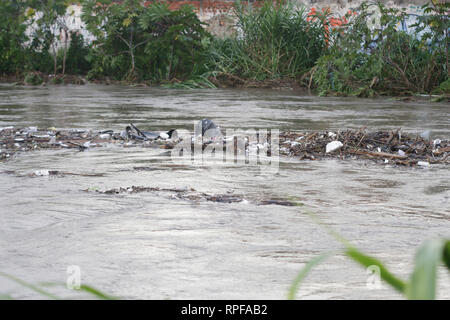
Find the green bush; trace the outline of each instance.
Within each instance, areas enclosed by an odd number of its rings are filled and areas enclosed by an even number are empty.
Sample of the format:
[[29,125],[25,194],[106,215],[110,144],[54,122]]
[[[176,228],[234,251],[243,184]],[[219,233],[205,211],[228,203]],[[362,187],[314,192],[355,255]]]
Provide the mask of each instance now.
[[49,73],[53,72],[53,58],[49,51],[50,47],[47,41],[36,36],[31,39],[31,43],[27,48],[26,64],[22,67],[27,71],[36,71]]
[[87,74],[91,68],[91,65],[87,58],[90,52],[89,47],[85,43],[83,35],[76,32],[70,32],[71,39],[69,48],[67,52],[66,65],[66,73],[75,75],[78,74]]
[[43,79],[40,73],[38,72],[30,72],[26,74],[24,80],[25,84],[30,85],[39,85],[43,83]]
[[179,10],[171,11],[166,4],[155,3],[146,10],[140,20],[140,26],[147,32],[152,35],[151,40],[146,43],[144,50],[146,56],[142,57],[147,65],[151,74],[150,80],[162,81],[175,79],[184,80],[201,75],[207,71],[206,67],[208,56],[208,52],[211,36],[206,32],[196,14],[191,6],[182,6]]
[[[363,4],[358,11],[358,16],[351,21],[344,31],[338,30],[333,34],[332,43],[327,54],[321,57],[318,61],[314,78],[319,94],[324,95],[328,94],[370,96],[377,94],[394,94],[429,93],[449,76],[445,66],[447,56],[445,43],[437,37],[432,42],[428,36],[419,36],[419,31],[424,30],[428,20],[421,20],[415,25],[416,31],[412,33],[397,30],[397,25],[408,16],[402,11],[394,9],[387,9],[382,3],[374,5]],[[367,25],[367,21],[371,18],[370,9],[376,5],[381,13],[380,28],[371,31]],[[429,32],[434,33],[433,29]]]
[[26,27],[25,18],[25,7],[23,3],[19,1],[0,1],[0,74],[6,74],[21,73],[25,62],[27,53],[23,43],[27,40],[27,36],[25,34]]
[[442,93],[449,94],[450,94],[450,79],[447,80],[443,82],[439,85],[439,89]]
[[137,80],[148,80],[156,82],[169,81],[174,79],[184,80],[203,73],[206,69],[207,50],[210,36],[203,28],[202,24],[191,6],[184,6],[177,10],[171,11],[167,4],[155,2],[146,6],[137,0],[127,0],[119,3],[103,0],[99,6],[97,1],[86,0],[83,10],[83,19],[89,30],[97,36],[92,53],[89,59],[92,63],[93,69],[90,73],[89,77],[110,76],[116,79]]
[[314,65],[326,47],[326,30],[323,16],[316,16],[312,19],[308,19],[308,14],[304,7],[297,8],[292,2],[275,3],[267,1],[260,7],[250,6],[246,3],[236,2],[235,12],[237,32],[234,38],[223,40],[215,40],[212,54],[217,71],[233,74],[245,79],[257,80],[287,78],[296,78],[308,72]]

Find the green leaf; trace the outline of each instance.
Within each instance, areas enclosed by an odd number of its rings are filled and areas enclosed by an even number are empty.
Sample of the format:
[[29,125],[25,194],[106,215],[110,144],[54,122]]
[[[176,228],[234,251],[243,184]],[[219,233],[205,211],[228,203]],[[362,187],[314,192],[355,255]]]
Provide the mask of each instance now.
[[116,300],[117,298],[103,293],[96,289],[90,286],[86,285],[81,285],[80,288],[80,290],[87,292],[95,296],[100,299],[105,300]]
[[406,285],[404,281],[398,278],[391,273],[380,261],[361,252],[357,249],[352,247],[347,247],[346,254],[355,261],[360,264],[367,268],[368,267],[373,265],[378,266],[380,270],[380,274],[381,278],[393,287],[393,288],[402,293],[406,293],[405,292]]
[[60,298],[50,293],[24,281],[13,276],[0,271],[0,276],[2,276],[13,281],[38,293],[51,299],[57,300]]
[[450,270],[450,240],[447,240],[443,250],[443,261],[449,270]]
[[131,24],[132,20],[132,18],[128,17],[127,18],[123,20],[122,25],[126,27],[127,27]]
[[434,239],[426,242],[420,247],[416,254],[415,261],[415,267],[410,279],[410,280],[407,290],[407,295],[408,299],[419,300],[435,300],[436,294],[437,267],[443,259],[447,262],[446,254],[448,250],[448,241],[443,239]]
[[294,280],[289,290],[288,295],[288,300],[294,300],[295,298],[296,293],[301,283],[305,278],[311,270],[314,267],[332,255],[331,251],[326,253],[322,254],[314,258],[305,265],[300,271],[297,276]]

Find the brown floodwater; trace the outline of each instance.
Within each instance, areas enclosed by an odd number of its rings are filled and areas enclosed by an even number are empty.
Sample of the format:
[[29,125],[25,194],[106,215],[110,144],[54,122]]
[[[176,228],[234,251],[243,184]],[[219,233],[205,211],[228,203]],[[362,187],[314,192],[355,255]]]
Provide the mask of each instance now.
[[[450,176],[448,167],[440,165],[423,168],[399,168],[360,161],[301,161],[281,157],[278,172],[266,174],[264,166],[238,163],[218,167],[213,164],[183,165],[175,163],[165,150],[137,147],[125,148],[112,145],[81,152],[74,150],[40,151],[17,154],[9,161],[0,163],[0,271],[35,284],[50,283],[63,285],[45,287],[61,297],[80,297],[79,293],[65,289],[68,266],[78,266],[81,271],[81,282],[121,298],[168,299],[284,299],[293,280],[303,265],[315,256],[327,251],[337,252],[327,262],[314,269],[298,291],[297,297],[304,299],[396,299],[402,297],[385,284],[375,287],[367,284],[370,278],[365,270],[341,255],[342,246],[302,208],[313,212],[321,221],[363,250],[385,262],[394,273],[406,279],[412,270],[415,249],[425,240],[440,237],[450,237]],[[193,122],[203,118],[211,118],[222,128],[300,130],[334,130],[366,126],[370,130],[401,128],[404,132],[419,133],[429,129],[433,138],[450,138],[450,104],[423,101],[401,102],[389,99],[322,98],[291,91],[259,90],[180,90],[89,85],[83,86],[13,87],[3,84],[0,88],[0,127],[22,127],[29,126],[119,131],[131,122],[144,129],[184,128],[193,131]],[[97,193],[93,191],[132,186],[193,189],[210,194],[226,194],[243,196],[245,201],[237,203],[221,203],[180,199],[169,192],[154,192],[112,195]],[[0,295],[9,294],[16,298],[42,298],[38,294],[0,277]],[[450,275],[442,267],[439,271],[439,298],[450,299]],[[306,204],[303,208],[274,205],[257,205],[259,199],[294,199]],[[55,170],[74,173],[100,175],[31,176],[37,170]]]

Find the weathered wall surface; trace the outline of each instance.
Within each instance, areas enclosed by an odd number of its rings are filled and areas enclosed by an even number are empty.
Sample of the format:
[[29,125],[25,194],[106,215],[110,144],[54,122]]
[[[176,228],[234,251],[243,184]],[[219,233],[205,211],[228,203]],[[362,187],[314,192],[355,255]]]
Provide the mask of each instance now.
[[[184,4],[190,4],[197,8],[199,15],[202,19],[206,19],[211,18],[211,15],[227,13],[229,12],[235,0],[196,0],[192,1],[184,0],[168,0],[172,9],[178,8]],[[314,8],[319,9],[326,8],[330,8],[333,13],[345,13],[348,9],[357,7],[366,0],[294,0],[295,2],[308,8]],[[428,0],[380,0],[389,7],[406,8],[416,10],[414,9],[430,1]],[[249,3],[262,2],[261,0],[250,0]],[[248,1],[242,0],[244,3]]]
[[[326,8],[330,8],[332,13],[338,13],[343,14],[352,8],[358,7],[365,0],[299,0],[296,2],[306,5],[307,7]],[[385,1],[380,1],[389,7],[406,8],[415,11],[417,7],[421,6],[430,1],[426,0],[383,0]]]
[[[231,28],[234,23],[231,16],[234,0],[167,0],[171,9],[177,9],[186,4],[194,6],[199,17],[203,21],[207,23],[207,28],[212,34],[223,37],[232,33]],[[350,9],[358,7],[365,0],[295,0],[299,5],[303,5],[308,9],[314,8],[318,10],[329,8],[333,14],[339,15],[343,15]],[[71,30],[78,31],[82,33],[88,41],[92,40],[92,36],[86,31],[80,18],[82,7],[78,4],[74,4],[69,7],[68,11],[67,20]],[[427,0],[384,0],[382,2],[389,7],[406,8],[408,12],[417,13],[421,5],[430,2]],[[250,0],[249,3],[262,2],[259,0]]]
[[[190,3],[197,8],[200,19],[208,24],[208,30],[213,34],[220,36],[225,36],[230,33],[230,27],[234,24],[230,16],[232,10],[233,0],[217,0],[181,1],[174,0],[172,7],[178,7],[182,4]],[[364,2],[369,2],[366,0],[297,0],[296,3],[300,6],[304,6],[309,10],[313,9],[320,10],[327,8],[335,15],[343,15],[351,9],[356,8]],[[406,8],[408,13],[418,13],[421,6],[429,2],[429,0],[384,0],[382,1],[387,7]],[[258,1],[252,0],[253,3]]]
[[[297,0],[298,3],[301,3],[309,7],[323,8],[328,7],[334,12],[344,12],[349,9],[358,6],[365,1],[361,0]],[[404,7],[406,8],[411,7],[420,6],[430,1],[427,0],[382,0],[381,2],[390,7]]]

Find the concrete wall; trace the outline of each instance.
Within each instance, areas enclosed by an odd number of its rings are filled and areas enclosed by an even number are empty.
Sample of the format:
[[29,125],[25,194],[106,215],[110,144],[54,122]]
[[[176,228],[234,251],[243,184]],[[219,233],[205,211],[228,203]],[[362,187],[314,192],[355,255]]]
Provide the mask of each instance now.
[[[201,0],[199,1],[193,1],[192,4],[197,7],[200,19],[208,24],[207,28],[212,34],[223,37],[230,34],[233,26],[233,21],[230,17],[233,1],[227,0]],[[298,6],[303,5],[309,10],[313,8],[320,10],[327,8],[329,8],[334,15],[343,15],[350,10],[359,6],[367,0],[297,0]],[[407,13],[421,13],[420,7],[430,1],[428,0],[384,0],[383,2],[387,7],[402,8],[406,8]],[[175,3],[190,3],[187,1],[175,1]],[[249,2],[255,2],[254,0]]]
[[[212,34],[223,37],[232,33],[233,20],[231,16],[234,0],[168,0],[171,9],[177,9],[184,4],[189,4],[195,7],[201,21],[207,23],[207,28]],[[306,6],[309,9],[314,8],[318,10],[325,8],[329,8],[333,14],[342,15],[346,13],[350,9],[358,7],[365,0],[297,0],[297,4]],[[85,29],[80,17],[82,8],[79,4],[73,4],[68,8],[68,12],[66,19],[72,31],[77,31],[83,34],[87,41],[90,41],[94,38]],[[421,5],[430,2],[427,0],[384,0],[383,3],[390,7],[402,8],[406,8],[409,13],[418,13]],[[59,47],[64,41],[61,36]],[[254,3],[256,0],[250,0],[249,3]]]

